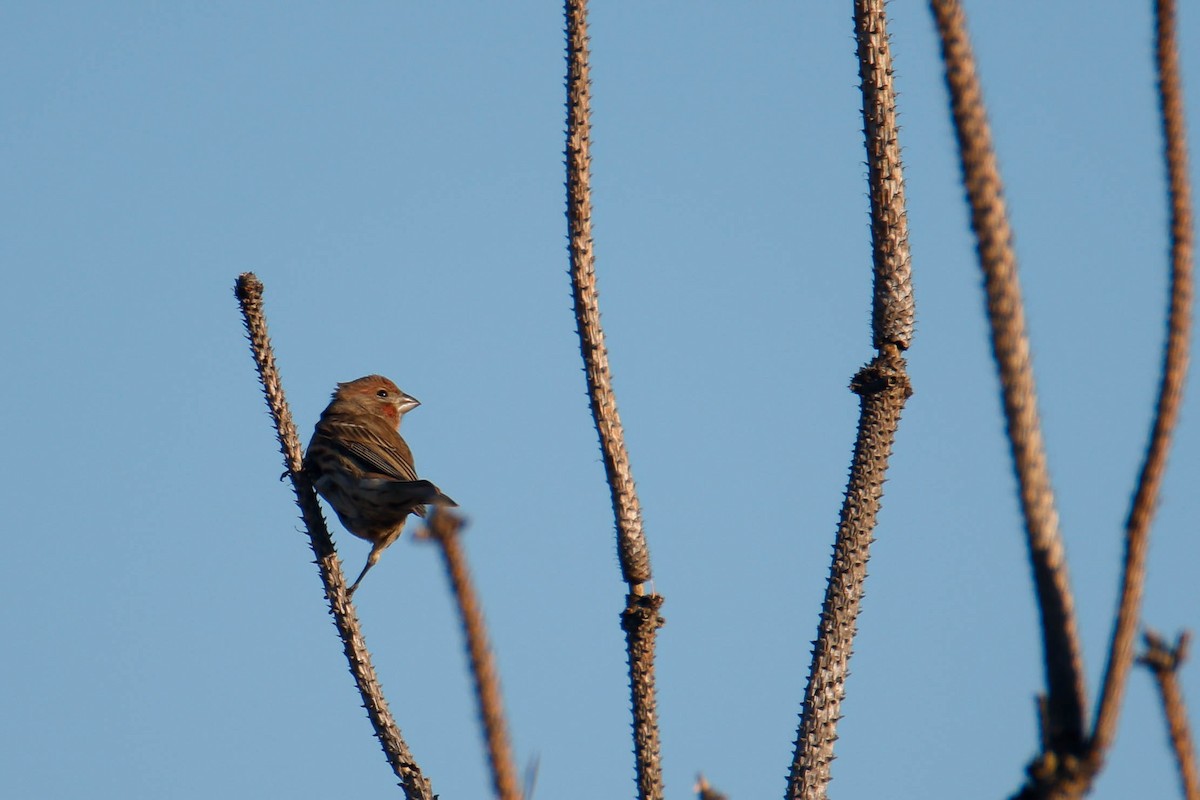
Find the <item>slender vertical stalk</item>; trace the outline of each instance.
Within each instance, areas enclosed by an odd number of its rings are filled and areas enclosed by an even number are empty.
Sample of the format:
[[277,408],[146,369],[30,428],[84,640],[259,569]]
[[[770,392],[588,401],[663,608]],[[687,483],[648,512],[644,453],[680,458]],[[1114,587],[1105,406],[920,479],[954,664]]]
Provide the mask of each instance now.
[[313,488],[303,469],[303,451],[282,387],[267,329],[262,300],[263,285],[253,273],[244,273],[237,281],[235,290],[241,309],[252,353],[274,424],[287,469],[316,560],[334,621],[350,668],[377,738],[408,800],[433,800],[434,796],[430,782],[421,772],[390,711],[371,661],[354,608],[347,594],[345,578]]
[[897,119],[892,57],[884,0],[855,0],[854,13],[870,199],[873,276],[873,346],[882,353],[890,344],[902,351],[908,348],[912,340],[915,314],[912,280],[905,188]]
[[843,503],[828,583],[813,653],[786,797],[795,800],[817,800],[826,796],[845,687],[867,571],[867,562],[894,438],[905,401],[911,394],[911,387],[902,365],[880,356],[858,373],[851,387],[860,397],[860,419],[851,468],[851,476]]
[[481,604],[472,582],[459,535],[463,525],[463,519],[452,511],[434,508],[428,518],[428,535],[439,547],[459,612],[492,778],[494,792],[500,800],[520,800],[521,794],[504,712],[495,658],[489,643]]
[[902,353],[911,343],[914,312],[903,175],[896,120],[892,62],[883,0],[856,0],[854,10],[871,206],[872,258],[874,270],[872,336],[878,355],[855,376],[850,388],[860,397],[860,417],[847,490],[841,511],[828,583],[814,647],[786,795],[790,799],[816,800],[826,796],[848,670],[865,583],[869,550],[881,501],[888,464],[903,407],[912,390]]
[[1134,654],[1134,638],[1139,621],[1150,532],[1175,427],[1178,419],[1188,372],[1193,285],[1193,228],[1185,120],[1173,0],[1156,0],[1156,69],[1168,188],[1171,275],[1167,332],[1155,415],[1138,482],[1125,527],[1125,547],[1121,592],[1091,744],[1094,769],[1099,769],[1116,734],[1122,700]]
[[659,614],[664,598],[658,594],[641,594],[629,593],[626,598],[626,606],[621,615],[621,624],[626,637],[632,704],[636,775],[639,797],[643,800],[654,800],[663,796],[663,786],[654,672],[656,636],[665,621]]
[[573,300],[582,355],[584,360],[590,406],[599,438],[617,526],[619,557],[623,580],[632,588],[652,579],[648,548],[642,528],[642,516],[612,384],[604,332],[601,324],[596,281],[594,244],[591,229],[590,165],[590,87],[586,0],[566,0],[567,35],[567,212]]
[[1085,689],[1078,631],[1055,501],[1047,467],[1015,254],[1003,196],[1003,189],[962,8],[957,0],[930,0],[939,35],[965,187],[985,285],[993,351],[1000,376],[1008,437],[1020,490],[1020,498],[1041,619],[1047,688],[1045,752],[1054,754],[1054,770],[1071,768],[1085,748],[1084,719]]
[[616,521],[618,553],[622,577],[628,588],[622,624],[627,640],[638,789],[641,800],[658,800],[663,794],[655,687],[655,637],[664,620],[658,613],[664,599],[656,594],[646,595],[644,585],[652,579],[648,548],[642,527],[642,517],[614,393],[599,310],[591,220],[590,177],[590,87],[586,0],[565,0],[567,51],[567,130],[566,135],[567,215],[573,299],[591,410],[599,438]]

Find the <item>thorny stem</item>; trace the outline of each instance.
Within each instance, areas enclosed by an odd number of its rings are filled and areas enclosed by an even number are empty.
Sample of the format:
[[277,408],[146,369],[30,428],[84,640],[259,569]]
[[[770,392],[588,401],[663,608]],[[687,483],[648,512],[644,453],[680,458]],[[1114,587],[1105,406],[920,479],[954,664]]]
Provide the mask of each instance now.
[[617,526],[619,555],[623,580],[633,589],[652,579],[648,550],[642,527],[642,516],[612,384],[604,333],[601,325],[596,282],[594,245],[591,228],[590,167],[590,87],[586,0],[566,0],[567,36],[567,209],[572,286],[577,326],[586,373],[590,405],[600,441]]
[[1042,625],[1046,679],[1048,688],[1046,745],[1053,754],[1054,769],[1072,769],[1085,748],[1084,725],[1085,690],[1079,640],[1064,551],[1037,410],[1037,400],[1012,237],[1003,198],[1003,190],[963,12],[957,0],[932,0],[931,5],[938,29],[963,175],[980,264],[984,274],[993,351],[1000,375],[1008,436],[1013,456]]
[[262,300],[263,284],[253,273],[244,273],[237,280],[235,292],[240,305],[252,353],[277,434],[282,453],[316,560],[334,621],[350,668],[377,738],[408,800],[433,800],[434,796],[430,782],[420,771],[390,711],[372,664],[354,608],[346,592],[345,578],[312,485],[302,468],[303,452],[282,387],[267,329]]
[[463,519],[454,512],[435,508],[428,517],[428,535],[439,547],[457,605],[464,634],[480,719],[484,734],[495,795],[502,800],[521,800],[521,792],[504,714],[497,667],[489,642],[481,604],[472,582],[459,535],[463,525]]
[[809,674],[786,797],[792,800],[817,800],[826,796],[849,664],[866,577],[869,548],[880,505],[888,462],[905,400],[911,395],[911,386],[903,368],[903,359],[880,356],[859,372],[851,386],[860,396],[860,419],[851,468],[851,475],[841,512],[831,567]]
[[1156,64],[1161,122],[1164,136],[1164,154],[1169,188],[1171,277],[1166,346],[1164,350],[1155,417],[1126,526],[1122,587],[1091,744],[1092,768],[1098,771],[1114,738],[1128,676],[1134,657],[1134,638],[1139,621],[1149,536],[1174,431],[1179,415],[1188,370],[1193,289],[1193,234],[1185,119],[1173,0],[1156,0]]
[[855,21],[871,210],[872,259],[874,275],[872,328],[874,347],[881,352],[890,344],[903,351],[909,347],[913,334],[915,307],[913,293],[905,189],[897,120],[893,69],[884,0],[856,0]]
[[600,441],[616,521],[619,563],[628,592],[621,623],[626,632],[634,726],[635,759],[640,800],[659,800],[663,794],[658,723],[655,694],[655,633],[664,622],[658,611],[664,599],[656,594],[646,595],[643,585],[652,579],[648,548],[642,527],[642,517],[612,385],[603,330],[600,322],[591,221],[590,178],[590,87],[586,0],[565,0],[567,51],[567,130],[566,134],[567,216],[573,298],[591,410]]
[[626,598],[626,607],[621,616],[621,624],[626,636],[631,691],[637,778],[640,799],[661,798],[663,782],[661,763],[659,757],[659,734],[654,677],[654,659],[657,630],[666,622],[658,613],[665,599],[659,594],[640,595],[631,593]]
[[873,342],[879,354],[852,380],[851,389],[860,397],[860,417],[846,496],[841,511],[827,589],[814,646],[786,795],[791,800],[817,800],[826,796],[835,741],[866,576],[866,568],[890,456],[903,407],[912,390],[901,352],[911,344],[914,309],[903,177],[896,120],[892,62],[883,0],[856,0],[854,17],[859,59],[872,226],[873,294]]

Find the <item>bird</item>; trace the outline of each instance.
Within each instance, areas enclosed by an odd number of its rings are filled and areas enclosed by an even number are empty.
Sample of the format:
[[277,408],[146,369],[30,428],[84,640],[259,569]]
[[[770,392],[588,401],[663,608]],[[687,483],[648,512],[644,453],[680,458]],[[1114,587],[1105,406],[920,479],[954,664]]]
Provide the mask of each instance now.
[[337,385],[330,402],[320,416],[304,457],[303,467],[317,492],[332,506],[343,526],[353,535],[374,543],[363,569],[347,593],[351,597],[369,570],[377,563],[383,551],[400,537],[409,514],[424,516],[427,505],[448,506],[459,505],[428,480],[418,479],[410,448],[398,431],[403,415],[420,405],[418,400],[399,389],[395,383],[380,375],[370,375]]

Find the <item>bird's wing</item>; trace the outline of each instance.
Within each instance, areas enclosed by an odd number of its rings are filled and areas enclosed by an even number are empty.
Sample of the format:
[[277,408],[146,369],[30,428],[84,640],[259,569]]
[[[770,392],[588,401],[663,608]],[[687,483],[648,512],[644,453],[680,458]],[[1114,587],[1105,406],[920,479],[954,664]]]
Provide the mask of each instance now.
[[338,423],[335,429],[323,431],[325,442],[351,459],[366,473],[370,473],[401,481],[414,481],[418,479],[412,460],[411,450],[398,432],[389,430],[383,434],[370,427],[349,423]]

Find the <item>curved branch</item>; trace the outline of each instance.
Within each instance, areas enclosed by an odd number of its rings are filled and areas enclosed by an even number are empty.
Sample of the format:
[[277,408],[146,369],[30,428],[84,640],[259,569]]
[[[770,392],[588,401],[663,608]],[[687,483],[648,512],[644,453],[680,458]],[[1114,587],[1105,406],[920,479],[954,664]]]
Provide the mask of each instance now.
[[1134,638],[1139,621],[1149,536],[1175,427],[1178,420],[1188,370],[1193,289],[1193,232],[1185,121],[1173,0],[1156,0],[1156,63],[1160,112],[1164,138],[1164,159],[1167,166],[1171,269],[1167,341],[1165,346],[1155,415],[1135,494],[1125,526],[1125,550],[1120,601],[1113,631],[1091,745],[1094,768],[1098,770],[1115,736],[1124,691],[1134,656]]
[[939,34],[960,159],[980,265],[984,274],[992,345],[1001,381],[1007,431],[1020,490],[1020,498],[1041,619],[1047,694],[1043,750],[1057,754],[1054,764],[1069,767],[1086,748],[1084,729],[1085,688],[1083,667],[1073,601],[1037,408],[1037,399],[1012,236],[1003,199],[1003,189],[964,16],[958,0],[930,0]]

